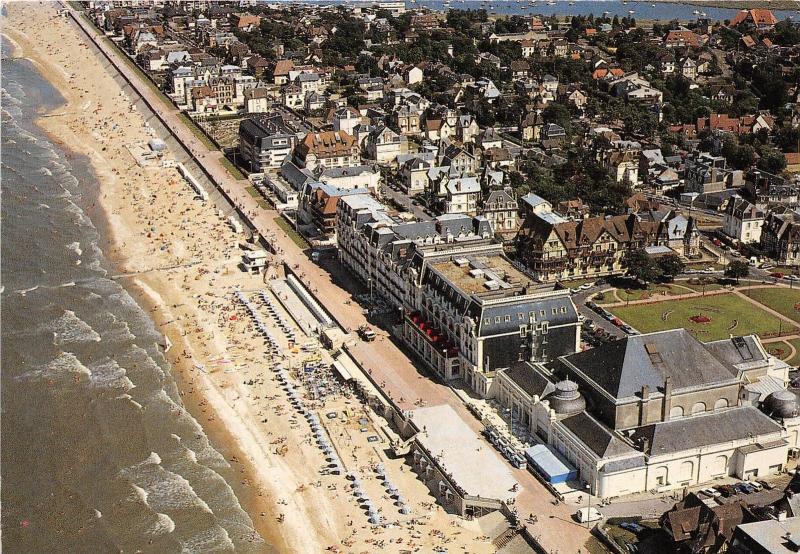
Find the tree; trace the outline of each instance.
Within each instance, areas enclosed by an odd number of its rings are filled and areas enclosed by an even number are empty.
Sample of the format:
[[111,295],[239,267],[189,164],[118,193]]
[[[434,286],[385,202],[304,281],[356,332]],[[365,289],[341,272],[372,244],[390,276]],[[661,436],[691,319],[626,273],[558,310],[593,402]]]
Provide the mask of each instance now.
[[683,272],[685,268],[684,262],[675,254],[669,254],[658,259],[657,264],[661,272],[663,277],[671,279]]
[[638,249],[628,254],[627,259],[628,274],[636,277],[647,285],[649,283],[657,279],[662,275],[662,271],[658,264],[642,249]]
[[725,270],[725,275],[731,278],[735,278],[738,285],[738,283],[740,278],[749,275],[749,267],[747,263],[741,260],[734,260],[729,264]]
[[757,166],[764,171],[774,174],[780,174],[785,169],[787,164],[785,156],[779,151],[774,148],[767,146],[763,146],[760,150],[761,157],[758,161]]

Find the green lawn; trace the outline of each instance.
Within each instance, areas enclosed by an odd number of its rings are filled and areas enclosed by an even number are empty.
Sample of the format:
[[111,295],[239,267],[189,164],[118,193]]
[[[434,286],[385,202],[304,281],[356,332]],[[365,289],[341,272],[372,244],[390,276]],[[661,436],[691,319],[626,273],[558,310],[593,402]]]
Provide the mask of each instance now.
[[645,289],[636,288],[624,289],[616,289],[616,295],[619,300],[623,302],[640,300],[653,298],[656,299],[666,296],[670,296],[690,293],[691,291],[679,285],[667,284],[651,284]]
[[[731,335],[745,335],[753,333],[763,336],[773,336],[777,334],[780,327],[778,318],[756,307],[744,299],[731,293],[703,297],[663,301],[650,304],[614,307],[609,310],[642,333],[683,327],[690,331],[700,340],[707,341],[723,339]],[[695,316],[703,316],[711,319],[706,323],[697,323],[688,318]]]
[[791,352],[791,347],[787,341],[781,341],[779,342],[771,342],[763,345],[768,353],[779,358],[785,361]]
[[784,341],[795,347],[797,353],[792,357],[785,360],[788,364],[796,367],[800,365],[800,339],[791,339],[793,340]]
[[762,304],[795,321],[800,322],[800,289],[790,289],[779,287],[769,287],[765,288],[753,288],[742,292]]
[[288,221],[279,215],[278,217],[274,218],[275,223],[285,232],[294,243],[302,249],[310,248],[310,244],[298,233],[292,227]]
[[222,164],[226,169],[235,179],[240,180],[245,180],[246,178],[244,174],[226,157],[222,157],[220,160]]

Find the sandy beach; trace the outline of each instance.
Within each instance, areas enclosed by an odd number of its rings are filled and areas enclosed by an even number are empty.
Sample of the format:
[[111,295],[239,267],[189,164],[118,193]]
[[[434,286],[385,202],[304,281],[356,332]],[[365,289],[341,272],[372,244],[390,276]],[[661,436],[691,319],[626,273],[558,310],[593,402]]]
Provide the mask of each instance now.
[[[373,463],[382,462],[412,504],[413,513],[390,527],[372,528],[351,494],[346,494],[348,483],[343,476],[319,475],[324,455],[313,445],[308,428],[289,415],[290,404],[265,369],[268,351],[233,301],[233,291],[266,289],[262,276],[239,271],[239,237],[210,203],[201,203],[175,169],[153,165],[142,168],[128,150],[153,138],[142,116],[93,54],[72,21],[56,14],[57,5],[10,4],[3,31],[15,46],[15,55],[31,59],[43,75],[60,90],[67,103],[54,113],[42,114],[37,123],[60,145],[89,158],[100,185],[98,212],[105,218],[106,254],[120,274],[117,279],[142,303],[171,345],[167,353],[186,408],[204,428],[213,446],[230,462],[228,481],[262,537],[280,552],[319,552],[327,549],[356,552],[389,551],[429,551],[438,544],[471,552],[495,551],[476,522],[468,522],[444,512],[402,460],[387,460],[382,450],[362,451],[358,456],[342,455],[347,468],[366,474]],[[370,481],[367,486],[391,522],[392,500]],[[341,396],[330,401],[339,408],[361,414],[363,407]],[[343,427],[333,439],[358,443],[359,433]],[[364,410],[365,420],[374,417]]]

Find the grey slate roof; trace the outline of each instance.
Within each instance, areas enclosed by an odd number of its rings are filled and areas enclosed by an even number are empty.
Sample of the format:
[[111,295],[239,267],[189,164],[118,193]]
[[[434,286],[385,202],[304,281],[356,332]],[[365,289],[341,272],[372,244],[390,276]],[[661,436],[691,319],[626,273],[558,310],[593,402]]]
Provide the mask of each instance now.
[[707,343],[704,346],[715,355],[718,359],[731,366],[738,364],[747,364],[756,362],[767,363],[767,358],[762,350],[759,346],[756,337],[751,335],[729,339],[724,339]]
[[556,389],[554,385],[544,376],[527,363],[521,362],[506,370],[506,374],[514,383],[525,391],[531,397],[536,396],[543,397]]
[[709,445],[719,444],[751,437],[756,437],[780,432],[783,427],[754,407],[744,406],[714,412],[703,415],[692,416],[646,426],[636,429],[632,436],[634,444],[646,438],[649,444],[646,454],[653,456],[673,453]]
[[586,412],[584,411],[561,420],[561,423],[571,431],[576,437],[601,458],[621,455],[634,452],[634,449],[616,436],[603,425]]
[[[533,312],[537,324],[544,321],[548,321],[550,326],[555,326],[576,323],[578,319],[576,308],[568,295],[553,297],[532,297],[526,300],[516,299],[516,302],[509,304],[501,304],[485,306],[482,313],[482,318],[479,324],[478,335],[483,337],[519,331],[519,325],[528,325],[530,313]],[[509,321],[505,321],[508,315]],[[496,321],[499,316],[500,322]]]
[[671,377],[674,392],[699,386],[734,382],[738,371],[717,359],[707,347],[683,328],[627,337],[590,350],[563,357],[568,371],[575,373],[575,367],[580,378],[586,378],[618,399],[633,397],[640,393],[643,385],[648,385],[652,394],[664,385],[667,376]]

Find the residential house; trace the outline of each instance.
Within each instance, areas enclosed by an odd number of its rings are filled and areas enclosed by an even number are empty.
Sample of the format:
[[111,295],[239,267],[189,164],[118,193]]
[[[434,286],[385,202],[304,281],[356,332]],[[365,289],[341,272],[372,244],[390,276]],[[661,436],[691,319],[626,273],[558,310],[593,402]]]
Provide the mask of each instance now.
[[408,195],[412,196],[424,192],[429,186],[428,173],[432,166],[433,160],[431,156],[429,160],[422,154],[413,155],[400,164],[400,174],[403,187]]
[[697,69],[697,64],[692,58],[686,57],[679,62],[679,68],[682,75],[684,78],[694,81],[697,77],[698,72]]
[[192,109],[195,113],[202,114],[216,114],[219,108],[216,96],[212,88],[206,85],[199,86],[191,88]]
[[650,212],[608,217],[591,217],[570,221],[555,212],[549,212],[526,214],[517,239],[517,249],[519,257],[540,281],[549,282],[565,279],[596,277],[625,273],[625,256],[630,251],[651,246],[666,246],[682,256],[693,256],[699,252],[699,235],[693,220],[685,218],[672,211]]
[[686,47],[697,48],[701,46],[701,39],[699,35],[685,28],[681,28],[676,30],[670,30],[667,34],[664,40],[664,43],[667,48],[682,48]]
[[748,172],[745,183],[745,191],[748,197],[754,202],[761,205],[786,205],[793,206],[797,205],[799,199],[800,183],[794,179],[786,179],[781,176],[772,174],[758,169],[753,169]]
[[444,146],[441,156],[441,160],[440,165],[450,167],[451,170],[459,174],[476,174],[478,167],[478,161],[476,157],[465,149],[453,144],[449,144]]
[[701,153],[686,160],[685,179],[685,192],[703,194],[719,192],[727,188],[727,184],[731,171],[727,167],[727,162],[725,158],[721,156],[714,156],[708,153]]
[[761,240],[761,245],[764,250],[781,265],[790,266],[800,266],[800,213],[787,207],[780,207],[768,213],[762,227]]
[[350,106],[336,109],[333,114],[332,124],[334,131],[343,131],[353,136],[355,127],[361,123],[362,117],[360,113]]
[[396,110],[393,115],[395,125],[403,135],[412,136],[420,135],[422,133],[421,120],[424,112],[420,109],[411,107],[407,105],[403,105]]
[[381,164],[393,163],[402,152],[405,138],[391,128],[380,123],[369,135],[366,142],[366,153],[369,158]]
[[283,102],[285,106],[294,109],[302,109],[304,105],[305,94],[300,87],[294,84],[291,84],[284,87],[283,92]]
[[724,215],[723,232],[737,242],[746,243],[759,243],[761,239],[761,230],[765,220],[765,213],[762,208],[738,196],[733,196],[726,201],[727,202],[724,208]]
[[280,168],[284,162],[290,155],[297,142],[297,137],[286,125],[281,115],[277,113],[266,114],[244,119],[239,123],[239,152],[243,159],[244,163],[251,171],[260,172]]
[[334,167],[353,167],[361,165],[358,145],[353,137],[344,131],[327,131],[318,133],[308,133],[297,145],[294,149],[293,156],[295,162],[301,167],[305,167],[315,172]]
[[526,142],[538,142],[541,138],[542,131],[544,124],[544,120],[539,111],[533,111],[527,113],[520,123],[521,139]]
[[463,114],[458,117],[456,131],[456,138],[464,144],[468,144],[474,142],[475,138],[480,131],[480,129],[475,119],[472,115],[467,113],[468,114]]
[[444,213],[450,214],[457,213],[472,215],[477,214],[477,208],[481,190],[477,177],[459,177],[449,179],[447,183],[445,200],[444,205]]
[[779,22],[771,11],[767,9],[743,9],[730,21],[730,27],[736,27],[740,26],[760,30],[767,30],[771,29]]
[[512,237],[516,234],[519,224],[518,205],[513,192],[510,188],[490,190],[484,198],[481,208],[481,214],[489,221],[493,233],[498,234],[507,239]]

